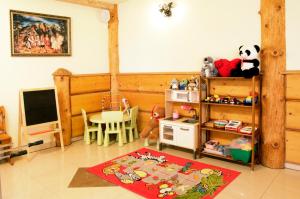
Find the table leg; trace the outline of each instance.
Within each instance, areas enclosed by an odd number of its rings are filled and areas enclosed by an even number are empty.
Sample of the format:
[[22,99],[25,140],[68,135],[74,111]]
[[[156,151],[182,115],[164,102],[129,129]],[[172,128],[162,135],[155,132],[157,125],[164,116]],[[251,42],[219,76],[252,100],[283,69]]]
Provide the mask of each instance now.
[[101,123],[99,123],[98,126],[97,139],[97,143],[98,145],[102,145],[103,141],[103,134],[101,126]]
[[122,122],[122,129],[123,139],[123,143],[127,143],[127,138],[125,126],[125,122]]

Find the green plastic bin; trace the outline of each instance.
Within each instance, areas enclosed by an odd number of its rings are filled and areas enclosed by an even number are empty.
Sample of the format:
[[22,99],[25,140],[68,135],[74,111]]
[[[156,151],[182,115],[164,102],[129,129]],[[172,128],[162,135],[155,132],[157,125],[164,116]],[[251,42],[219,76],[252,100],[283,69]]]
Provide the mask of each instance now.
[[230,151],[231,155],[233,159],[234,160],[238,161],[242,161],[245,164],[249,163],[251,160],[251,158],[252,150],[248,151],[244,150],[231,148]]

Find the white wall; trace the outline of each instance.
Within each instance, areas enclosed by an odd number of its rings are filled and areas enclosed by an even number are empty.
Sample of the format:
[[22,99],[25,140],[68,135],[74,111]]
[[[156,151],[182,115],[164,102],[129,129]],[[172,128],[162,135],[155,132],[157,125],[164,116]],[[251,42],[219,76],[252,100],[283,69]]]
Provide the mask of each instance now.
[[300,61],[299,57],[300,53],[299,49],[300,39],[300,14],[299,10],[300,8],[300,4],[299,0],[286,0],[286,45],[287,55],[286,59],[287,65],[287,70],[300,70]]
[[[0,0],[0,22],[1,26],[0,35],[0,42],[1,46],[0,51],[0,105],[4,105],[6,109],[8,122],[8,132],[13,138],[14,143],[17,143],[18,131],[18,93],[21,88],[36,88],[54,86],[52,74],[57,68],[64,67],[74,73],[100,73],[109,71],[108,62],[108,32],[107,25],[100,21],[100,11],[96,9],[50,0]],[[9,11],[10,9],[58,15],[71,17],[72,53],[72,57],[11,57],[10,46],[10,32]]]
[[174,15],[170,18],[163,17],[158,10],[159,6],[162,2],[170,2],[161,0],[129,0],[119,5],[119,38],[120,60],[120,72],[146,72],[153,71],[158,72],[165,71],[169,72],[176,71],[200,71],[203,57],[210,55],[216,58],[226,58],[230,59],[238,57],[238,49],[241,44],[249,43],[252,44],[260,44],[260,16],[258,13],[260,5],[260,0],[174,0],[177,4],[174,10]]

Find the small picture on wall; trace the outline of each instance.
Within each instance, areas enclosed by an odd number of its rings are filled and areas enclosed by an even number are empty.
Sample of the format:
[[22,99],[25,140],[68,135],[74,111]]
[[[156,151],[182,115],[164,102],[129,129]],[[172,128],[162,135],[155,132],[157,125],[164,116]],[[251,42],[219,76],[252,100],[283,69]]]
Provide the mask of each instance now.
[[68,17],[50,15],[35,13],[12,10],[10,10],[11,39],[11,52],[12,56],[71,56],[71,35],[70,31],[71,27],[71,19]]

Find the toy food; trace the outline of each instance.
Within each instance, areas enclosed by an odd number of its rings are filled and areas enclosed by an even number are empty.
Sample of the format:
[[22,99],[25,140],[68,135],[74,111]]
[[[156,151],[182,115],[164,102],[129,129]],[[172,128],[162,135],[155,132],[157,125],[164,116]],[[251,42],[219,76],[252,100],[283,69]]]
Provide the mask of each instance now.
[[150,119],[145,127],[140,134],[140,137],[143,138],[148,138],[152,140],[157,140],[159,136],[159,119],[164,117],[165,115],[165,111],[164,107],[162,107],[155,105],[153,108]]

